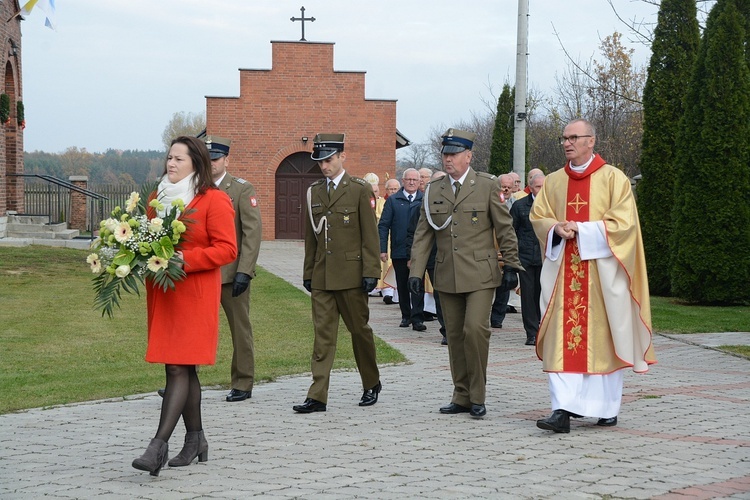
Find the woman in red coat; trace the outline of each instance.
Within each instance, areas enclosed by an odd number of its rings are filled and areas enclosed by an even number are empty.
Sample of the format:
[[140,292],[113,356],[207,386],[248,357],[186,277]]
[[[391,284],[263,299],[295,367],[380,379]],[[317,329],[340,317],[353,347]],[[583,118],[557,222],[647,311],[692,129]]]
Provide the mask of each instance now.
[[181,452],[168,462],[170,466],[188,466],[197,456],[201,462],[207,460],[208,446],[203,433],[201,414],[201,388],[196,369],[197,365],[211,365],[215,363],[217,349],[221,282],[220,267],[234,261],[237,254],[233,207],[229,197],[213,185],[210,159],[204,142],[193,137],[181,136],[172,141],[161,182],[155,195],[164,207],[148,216],[163,216],[178,199],[184,203],[186,213],[182,219],[187,227],[176,253],[184,262],[185,279],[175,283],[175,288],[164,291],[159,287],[147,282],[148,332],[147,362],[165,364],[166,383],[158,430],[144,454],[133,462],[133,467],[158,475],[161,468],[167,463],[168,447],[167,443],[181,415],[186,428],[185,444]]

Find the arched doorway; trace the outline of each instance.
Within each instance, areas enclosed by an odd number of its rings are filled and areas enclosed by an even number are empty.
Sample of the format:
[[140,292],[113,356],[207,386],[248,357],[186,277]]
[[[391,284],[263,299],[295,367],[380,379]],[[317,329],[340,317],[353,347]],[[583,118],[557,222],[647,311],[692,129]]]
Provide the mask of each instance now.
[[300,152],[289,155],[281,162],[276,172],[275,181],[276,194],[275,221],[275,239],[304,239],[304,205],[306,198],[306,191],[310,184],[322,177],[322,173],[317,163],[311,159],[309,152]]

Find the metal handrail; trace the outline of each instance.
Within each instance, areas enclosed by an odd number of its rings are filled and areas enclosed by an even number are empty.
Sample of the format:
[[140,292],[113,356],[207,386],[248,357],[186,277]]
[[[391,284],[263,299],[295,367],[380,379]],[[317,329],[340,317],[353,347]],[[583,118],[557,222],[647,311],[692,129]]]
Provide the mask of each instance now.
[[[95,202],[99,201],[99,215],[103,213],[104,206],[103,203],[110,198],[100,194],[75,185],[67,181],[43,174],[12,174],[7,176],[38,178],[52,184],[83,194],[90,202],[89,232],[92,242],[94,238]],[[52,215],[52,207],[50,206],[48,215]],[[52,202],[50,196],[49,203]]]

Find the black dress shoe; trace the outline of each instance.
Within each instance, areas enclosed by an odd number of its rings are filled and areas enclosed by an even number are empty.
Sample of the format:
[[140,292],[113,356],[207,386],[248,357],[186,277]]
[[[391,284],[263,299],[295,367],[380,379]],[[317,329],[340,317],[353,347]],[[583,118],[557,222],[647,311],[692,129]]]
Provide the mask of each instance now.
[[423,323],[419,322],[414,322],[413,325],[413,330],[418,331],[425,331],[426,329],[426,327]]
[[496,328],[501,329],[502,327],[502,323],[498,322],[492,322],[491,324],[491,328]]
[[608,427],[617,425],[617,416],[609,418],[600,418],[597,423],[596,425],[600,426],[604,426]]
[[308,397],[303,404],[293,406],[293,411],[301,413],[324,412],[326,411],[326,404]]
[[392,305],[394,302],[391,295],[385,295],[383,298],[383,302],[388,305]]
[[157,394],[161,397],[163,398],[165,393],[165,389],[163,388],[161,388],[157,390]]
[[536,341],[536,337],[527,337],[527,339],[525,343],[525,345],[535,345]]
[[226,397],[226,402],[235,402],[242,401],[248,399],[252,397],[252,391],[243,391],[236,389],[232,389]]
[[399,327],[406,327],[410,326],[411,322],[409,319],[402,319],[399,325]]
[[517,313],[517,311],[514,306],[507,306],[506,313]]
[[423,313],[424,319],[424,321],[434,321],[436,318],[436,316],[430,313],[425,313],[427,312]]
[[481,418],[486,415],[486,408],[484,404],[473,404],[473,402],[470,411],[470,416],[476,418]]
[[370,389],[365,390],[361,399],[358,406],[370,406],[375,404],[378,399],[378,395],[382,388],[380,381],[379,380],[378,384]]
[[568,412],[564,410],[554,410],[551,416],[545,419],[538,420],[536,424],[538,428],[546,430],[551,430],[557,433],[570,433],[570,416]]
[[445,336],[443,336],[441,341],[441,345],[443,345],[447,346],[448,344],[447,337]]
[[451,403],[445,406],[444,406],[439,409],[440,413],[445,414],[454,414],[470,412],[471,410],[470,408],[459,405],[454,403]]

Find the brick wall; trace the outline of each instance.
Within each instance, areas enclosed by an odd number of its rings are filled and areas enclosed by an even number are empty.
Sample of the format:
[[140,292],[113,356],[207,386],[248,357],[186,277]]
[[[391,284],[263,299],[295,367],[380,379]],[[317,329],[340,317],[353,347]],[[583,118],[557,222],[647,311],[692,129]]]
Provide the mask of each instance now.
[[[68,228],[83,231],[88,230],[87,217],[87,205],[88,199],[84,194],[71,190],[70,193],[70,219],[68,222]],[[84,189],[88,189],[88,176],[69,176],[69,182],[78,187]]]
[[[381,178],[381,187],[387,175],[395,176],[396,100],[365,99],[365,71],[334,71],[333,43],[273,41],[272,46],[272,66],[270,70],[240,69],[240,97],[206,97],[207,129],[208,133],[232,139],[231,154],[231,174],[248,179],[256,188],[261,208],[264,240],[275,239],[275,174],[279,165],[287,156],[300,151],[312,152],[313,138],[318,133],[345,133],[347,157],[344,166],[349,174],[360,177],[371,170]],[[306,144],[302,137],[309,138]]]
[[3,78],[0,92],[10,95],[10,121],[6,124],[0,124],[0,216],[5,216],[8,211],[24,212],[23,197],[23,178],[9,176],[9,174],[23,174],[23,136],[22,129],[17,122],[16,103],[23,100],[22,95],[21,60],[21,40],[20,17],[13,18],[18,2],[0,2],[0,15],[4,21],[0,25],[0,39],[2,43],[0,47],[0,63],[3,69],[2,74]]

